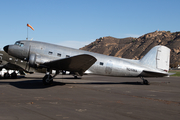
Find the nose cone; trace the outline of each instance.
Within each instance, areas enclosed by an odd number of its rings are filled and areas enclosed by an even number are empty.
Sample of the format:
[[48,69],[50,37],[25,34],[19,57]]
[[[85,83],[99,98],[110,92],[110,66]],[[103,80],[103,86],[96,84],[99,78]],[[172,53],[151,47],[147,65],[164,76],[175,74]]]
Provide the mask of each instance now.
[[8,51],[9,45],[8,45],[3,48],[6,53],[8,53]]

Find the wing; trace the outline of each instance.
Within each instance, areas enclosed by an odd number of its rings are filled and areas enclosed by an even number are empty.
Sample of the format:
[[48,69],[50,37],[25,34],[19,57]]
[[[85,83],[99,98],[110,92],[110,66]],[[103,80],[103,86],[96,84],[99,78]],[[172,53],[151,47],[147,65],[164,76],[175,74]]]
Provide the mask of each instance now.
[[47,68],[59,70],[64,70],[73,72],[77,72],[80,74],[78,75],[83,75],[84,72],[94,64],[97,60],[96,58],[90,55],[86,54],[81,54],[83,55],[79,55],[67,58],[61,59],[56,60],[44,63],[43,65],[47,67]]

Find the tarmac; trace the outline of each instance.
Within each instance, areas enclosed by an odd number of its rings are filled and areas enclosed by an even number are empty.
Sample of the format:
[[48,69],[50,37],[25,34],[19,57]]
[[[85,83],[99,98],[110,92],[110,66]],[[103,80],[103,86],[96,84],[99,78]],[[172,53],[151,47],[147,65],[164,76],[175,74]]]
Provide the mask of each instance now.
[[19,76],[18,79],[0,79],[0,120],[121,120],[180,120],[180,77],[147,78],[146,79],[152,84],[148,85],[143,85],[141,78],[132,78],[114,77],[91,75],[85,75],[80,79],[74,79],[73,76],[67,75],[59,75],[54,79],[54,83],[50,86],[46,86],[42,84],[42,78],[45,74],[35,73],[37,74],[26,75],[25,77]]

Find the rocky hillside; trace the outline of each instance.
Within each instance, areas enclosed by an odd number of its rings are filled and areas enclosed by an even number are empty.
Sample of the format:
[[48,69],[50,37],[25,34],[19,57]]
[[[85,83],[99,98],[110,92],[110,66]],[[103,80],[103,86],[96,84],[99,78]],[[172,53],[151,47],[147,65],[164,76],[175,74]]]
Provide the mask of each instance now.
[[157,45],[164,45],[170,48],[171,50],[171,57],[170,64],[171,62],[171,67],[174,67],[178,65],[176,64],[180,64],[180,32],[170,33],[172,32],[166,31],[154,31],[156,32],[149,33],[139,37],[140,38],[132,38],[132,37],[120,39],[111,37],[109,36],[100,38],[88,45],[80,49],[93,52],[99,53],[112,56],[132,59],[140,59],[153,47]]

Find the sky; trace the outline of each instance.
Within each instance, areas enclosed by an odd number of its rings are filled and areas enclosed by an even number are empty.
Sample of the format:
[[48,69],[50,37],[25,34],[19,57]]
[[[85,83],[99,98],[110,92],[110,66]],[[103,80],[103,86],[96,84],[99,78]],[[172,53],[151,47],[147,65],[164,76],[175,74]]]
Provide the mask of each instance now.
[[[144,34],[156,31],[157,30],[162,31],[164,30],[173,32],[180,31],[180,26],[179,22],[180,18],[179,12],[180,14],[180,0],[0,0],[0,49],[9,44],[14,44],[18,40],[25,40],[28,33],[28,39],[45,42],[76,48],[80,48],[91,43],[92,42],[101,37],[110,36],[117,38],[134,37],[138,37]],[[31,25],[34,29],[34,31],[27,27],[27,23]]]

